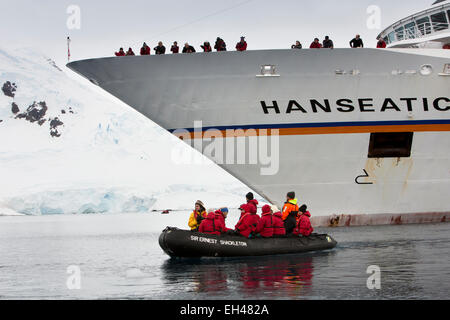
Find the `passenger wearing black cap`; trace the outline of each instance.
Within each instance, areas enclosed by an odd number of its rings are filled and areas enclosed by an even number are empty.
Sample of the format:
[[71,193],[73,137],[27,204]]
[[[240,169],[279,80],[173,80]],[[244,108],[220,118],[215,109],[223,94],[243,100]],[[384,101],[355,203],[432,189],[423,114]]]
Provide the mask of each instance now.
[[255,198],[254,200],[254,196],[252,192],[249,192],[246,196],[247,203],[249,206],[251,215],[252,214],[256,214],[257,212],[257,207],[259,203],[258,202]]
[[286,220],[289,215],[293,212],[295,213],[295,216],[297,216],[299,209],[298,205],[298,201],[295,197],[295,192],[289,192],[286,197],[286,201],[283,207],[282,213],[282,217],[284,221]]

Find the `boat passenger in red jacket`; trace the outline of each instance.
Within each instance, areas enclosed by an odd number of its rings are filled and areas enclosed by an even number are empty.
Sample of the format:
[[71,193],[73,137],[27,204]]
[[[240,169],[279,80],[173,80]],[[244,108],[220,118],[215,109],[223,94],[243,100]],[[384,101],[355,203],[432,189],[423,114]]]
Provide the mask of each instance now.
[[261,218],[258,223],[256,228],[255,233],[260,235],[261,237],[268,238],[273,237],[274,232],[273,223],[272,211],[270,206],[269,205],[265,205],[262,209],[262,213]]
[[[254,196],[252,192],[250,192],[246,195],[246,199],[247,203],[250,207],[250,213],[256,214],[257,212],[257,205],[259,204],[257,200],[253,198],[255,197]],[[242,218],[242,215],[241,216]]]
[[314,230],[312,226],[311,225],[310,219],[311,215],[309,211],[307,211],[307,207],[306,205],[302,205],[299,210],[300,217],[298,221],[297,225],[294,231],[294,235],[310,236]]
[[272,215],[273,219],[273,235],[276,236],[281,236],[286,234],[286,231],[284,226],[284,222],[282,218],[282,214],[279,209],[275,206],[272,206],[271,209],[273,213]]
[[257,226],[260,219],[260,217],[255,213],[250,213],[250,208],[248,204],[243,204],[240,208],[244,213],[238,223],[236,224],[235,229],[238,233],[247,238],[250,238],[255,231]]
[[232,231],[232,229],[227,228],[226,225],[226,221],[225,221],[229,212],[228,208],[221,208],[220,210],[216,211],[216,215],[217,213],[224,226],[224,232]]
[[203,220],[200,225],[199,230],[200,233],[210,234],[217,235],[221,235],[224,231],[225,233],[225,226],[222,221],[218,214],[214,210],[210,209],[206,219]]

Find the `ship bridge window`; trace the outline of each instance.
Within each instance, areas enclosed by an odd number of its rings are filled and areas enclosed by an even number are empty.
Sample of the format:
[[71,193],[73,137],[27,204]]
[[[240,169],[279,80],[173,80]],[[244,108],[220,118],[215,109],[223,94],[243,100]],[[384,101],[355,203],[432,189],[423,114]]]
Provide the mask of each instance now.
[[416,33],[415,24],[416,23],[412,22],[405,25],[405,39],[412,39],[416,38]]
[[370,139],[368,158],[400,158],[405,157],[407,158],[411,156],[411,152],[413,137],[413,133],[409,132],[405,133],[372,133]]
[[396,41],[395,34],[395,33],[393,30],[392,32],[388,34],[389,43],[392,43]]
[[429,17],[426,17],[416,20],[417,25],[419,32],[423,35],[430,34],[432,30],[431,29],[431,25]]
[[445,12],[441,12],[431,15],[431,20],[435,31],[439,31],[443,30],[448,29],[448,24]]
[[395,29],[396,36],[398,41],[404,40],[404,30],[403,26],[397,29]]

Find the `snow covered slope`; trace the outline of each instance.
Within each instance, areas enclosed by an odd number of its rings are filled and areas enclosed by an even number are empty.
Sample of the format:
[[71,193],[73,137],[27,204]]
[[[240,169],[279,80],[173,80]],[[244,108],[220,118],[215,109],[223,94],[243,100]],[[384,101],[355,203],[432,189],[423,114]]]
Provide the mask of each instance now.
[[23,49],[11,52],[0,49],[0,214],[15,212],[31,214],[134,212],[146,212],[153,209],[182,209],[191,208],[197,199],[202,199],[209,207],[236,206],[242,203],[248,189],[242,184],[205,158],[202,164],[179,165],[177,159],[181,151],[193,157],[198,156],[196,152],[140,114],[128,107],[93,91],[67,76],[65,67],[60,68],[49,58],[30,49]]

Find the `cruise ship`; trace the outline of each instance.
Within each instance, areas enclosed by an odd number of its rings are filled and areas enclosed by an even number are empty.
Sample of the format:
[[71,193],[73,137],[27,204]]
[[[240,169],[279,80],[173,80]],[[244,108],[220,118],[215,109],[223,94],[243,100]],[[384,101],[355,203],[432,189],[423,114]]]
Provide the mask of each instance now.
[[223,52],[102,58],[71,62],[68,67],[91,81],[199,150],[271,203],[282,206],[289,191],[295,191],[299,202],[307,204],[312,213],[314,226],[344,226],[444,222],[450,218],[450,50],[446,50],[450,44],[450,1],[437,1],[431,7],[396,22],[380,33],[388,48],[254,50],[239,52]]

